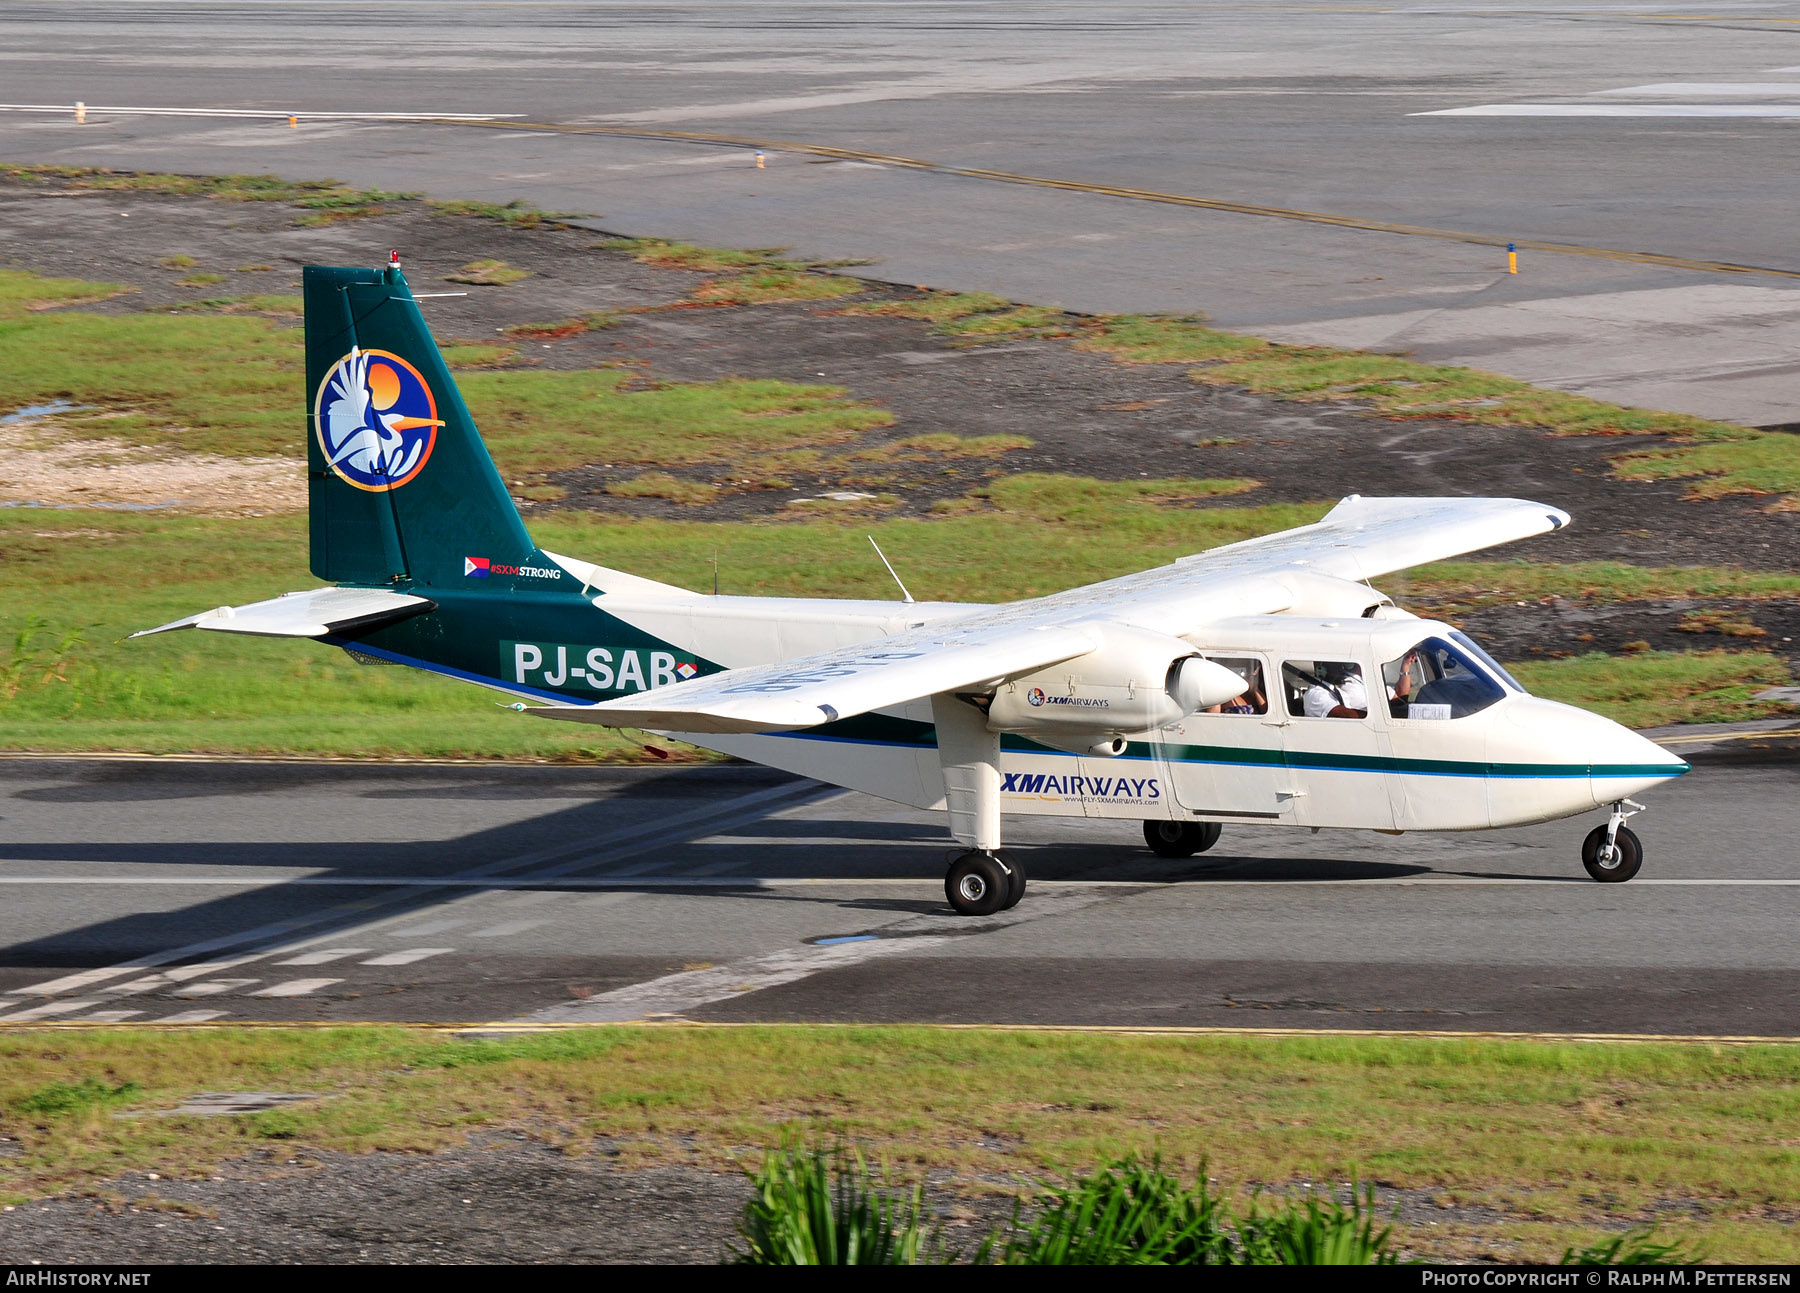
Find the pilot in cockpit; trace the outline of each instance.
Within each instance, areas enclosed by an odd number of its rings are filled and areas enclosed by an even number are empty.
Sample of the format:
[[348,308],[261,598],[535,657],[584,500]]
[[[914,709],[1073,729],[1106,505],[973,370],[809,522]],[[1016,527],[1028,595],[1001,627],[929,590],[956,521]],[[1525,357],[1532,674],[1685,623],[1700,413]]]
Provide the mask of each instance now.
[[1360,667],[1353,663],[1317,662],[1315,679],[1303,696],[1303,711],[1307,717],[1365,718],[1368,712],[1367,692]]

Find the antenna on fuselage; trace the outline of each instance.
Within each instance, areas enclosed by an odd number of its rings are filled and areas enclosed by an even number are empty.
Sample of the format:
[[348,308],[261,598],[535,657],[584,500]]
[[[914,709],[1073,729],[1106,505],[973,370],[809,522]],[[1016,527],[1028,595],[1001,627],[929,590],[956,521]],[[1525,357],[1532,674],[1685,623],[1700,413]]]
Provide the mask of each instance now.
[[903,595],[903,602],[907,604],[913,604],[915,600],[910,593],[887,558],[871,535],[866,535],[869,541],[889,573],[894,579]]

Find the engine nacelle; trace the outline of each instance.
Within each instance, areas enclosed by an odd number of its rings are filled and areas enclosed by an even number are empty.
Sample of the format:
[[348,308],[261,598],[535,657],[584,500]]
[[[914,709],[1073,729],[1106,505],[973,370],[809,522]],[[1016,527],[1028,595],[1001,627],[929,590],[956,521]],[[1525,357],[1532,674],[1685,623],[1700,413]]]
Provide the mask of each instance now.
[[1171,724],[1194,712],[1230,700],[1244,691],[1246,681],[1222,666],[1201,658],[1191,645],[1175,637],[1122,625],[1082,624],[1102,643],[1094,651],[1000,685],[987,712],[990,730],[1025,734],[1055,748],[1101,755],[1120,753],[1125,747],[1114,738]]

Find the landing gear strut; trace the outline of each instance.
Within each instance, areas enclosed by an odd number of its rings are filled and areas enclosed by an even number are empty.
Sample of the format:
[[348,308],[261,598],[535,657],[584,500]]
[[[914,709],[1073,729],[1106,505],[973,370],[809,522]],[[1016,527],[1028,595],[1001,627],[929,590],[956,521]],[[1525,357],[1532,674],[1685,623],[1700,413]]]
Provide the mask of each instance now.
[[1628,799],[1613,803],[1607,824],[1594,829],[1585,839],[1582,850],[1583,865],[1593,879],[1600,882],[1615,883],[1628,881],[1636,875],[1641,867],[1643,854],[1641,843],[1635,833],[1622,823],[1643,810],[1644,806]]
[[945,892],[950,905],[959,914],[967,916],[986,916],[1015,906],[1024,896],[1026,885],[1025,869],[1011,858],[984,849],[971,849],[954,857],[945,878]]
[[1209,849],[1218,841],[1222,829],[1220,824],[1212,822],[1183,822],[1167,820],[1145,820],[1144,833],[1148,847],[1160,857],[1174,859],[1185,858]]

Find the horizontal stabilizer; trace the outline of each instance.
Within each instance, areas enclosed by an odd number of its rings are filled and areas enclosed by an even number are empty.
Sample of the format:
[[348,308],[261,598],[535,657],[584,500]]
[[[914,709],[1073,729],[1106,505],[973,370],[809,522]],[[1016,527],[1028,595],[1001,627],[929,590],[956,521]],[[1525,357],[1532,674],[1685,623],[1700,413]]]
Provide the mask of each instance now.
[[136,637],[192,628],[261,636],[291,638],[320,638],[335,633],[371,628],[434,609],[436,604],[427,598],[378,589],[329,587],[285,594],[276,598],[239,607],[224,606],[130,635]]
[[753,733],[804,729],[945,692],[952,692],[1046,667],[1096,649],[1097,638],[1076,628],[1009,624],[972,627],[928,626],[857,645],[769,664],[742,668],[598,704],[534,707],[525,711],[538,716],[612,726],[701,733]]

